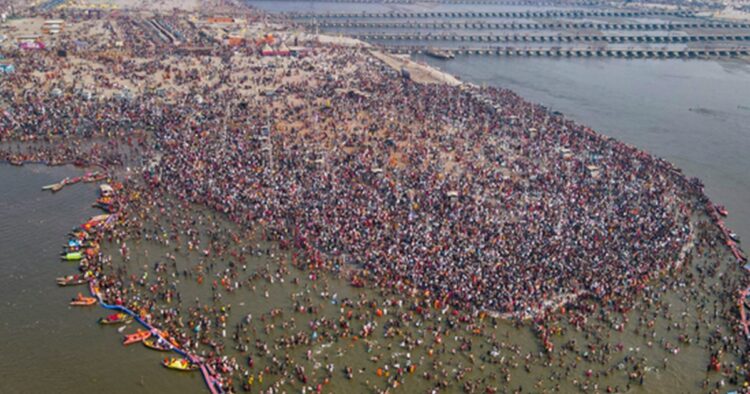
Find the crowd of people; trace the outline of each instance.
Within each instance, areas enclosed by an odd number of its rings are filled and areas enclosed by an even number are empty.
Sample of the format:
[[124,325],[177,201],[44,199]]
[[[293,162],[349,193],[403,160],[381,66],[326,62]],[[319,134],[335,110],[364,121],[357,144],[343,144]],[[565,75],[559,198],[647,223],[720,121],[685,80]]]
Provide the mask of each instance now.
[[177,196],[215,208],[249,224],[261,223],[277,232],[280,241],[294,242],[313,266],[330,268],[352,265],[362,268],[359,279],[381,286],[408,289],[414,287],[431,292],[438,301],[505,313],[534,313],[572,294],[626,300],[643,280],[676,264],[690,237],[691,194],[681,186],[688,183],[670,165],[528,104],[509,91],[490,88],[475,92],[503,109],[494,113],[468,89],[410,84],[368,59],[364,53],[334,50],[315,59],[318,68],[330,61],[330,68],[344,69],[359,64],[348,76],[322,73],[285,85],[283,94],[239,107],[242,97],[205,92],[206,102],[198,108],[183,108],[154,134],[162,154],[161,162],[149,174],[149,180]]
[[[119,245],[121,257],[128,260],[130,239],[182,244],[166,233],[180,234],[191,250],[200,243],[198,225],[208,225],[211,242],[201,253],[227,256],[232,233],[181,215],[184,203],[200,204],[225,215],[243,229],[261,229],[267,239],[292,252],[292,264],[314,276],[328,271],[344,275],[353,285],[376,288],[424,301],[409,303],[416,311],[454,307],[458,321],[474,326],[478,313],[517,318],[532,317],[543,326],[559,308],[588,310],[582,300],[595,299],[621,313],[636,307],[645,297],[658,304],[660,288],[648,283],[685,263],[692,249],[707,239],[697,239],[693,217],[704,201],[699,182],[688,179],[671,164],[625,144],[603,136],[504,89],[415,83],[374,58],[364,49],[315,44],[309,57],[269,58],[227,50],[205,59],[143,49],[148,58],[128,61],[105,71],[87,70],[108,94],[90,97],[80,84],[49,80],[71,66],[50,54],[9,54],[19,72],[3,77],[11,88],[0,91],[4,106],[0,122],[1,158],[17,164],[32,161],[105,165],[113,175],[128,177],[127,190],[139,197],[122,200],[123,222],[107,237]],[[157,282],[116,269],[109,258],[101,257],[102,291],[108,301],[146,311],[188,349],[209,346],[213,367],[231,377],[239,373],[247,386],[247,368],[223,356],[228,327],[240,352],[253,347],[251,315],[232,329],[227,324],[228,308],[195,303],[183,317],[176,309],[158,307],[163,301],[182,298],[176,287],[160,276]],[[174,275],[212,283],[214,301],[258,279],[281,280],[287,267],[267,271],[245,281],[240,270],[246,254],[230,255],[238,262],[225,269],[201,264],[196,270],[180,272],[168,259],[153,266],[154,274],[174,271]],[[280,337],[273,346],[276,350],[310,345],[318,336],[330,339],[356,334],[364,338],[374,330],[369,312],[360,330],[350,329],[346,320],[316,318],[313,334],[299,333]],[[254,341],[255,350],[274,359],[266,373],[288,370],[288,378],[307,382],[307,372],[272,355],[268,343]],[[150,88],[134,92],[134,98],[110,93],[122,83],[137,87],[148,76],[159,76],[166,94]],[[725,351],[739,345],[719,334],[711,336],[710,344]],[[362,312],[372,299],[346,300],[343,305]],[[630,357],[628,367],[642,381],[641,360]],[[295,300],[295,310],[317,311],[309,300]],[[494,340],[494,347],[521,355],[514,347]],[[406,338],[406,346],[421,346],[420,339]],[[666,341],[659,345],[672,352],[679,347]],[[564,351],[578,353],[575,343],[568,343]],[[599,355],[603,364],[614,347]],[[410,363],[397,374],[413,372]],[[470,347],[470,341],[460,341],[459,348]],[[269,333],[275,325],[263,321]],[[167,220],[172,228],[155,224]],[[261,317],[274,319],[280,311]],[[645,317],[638,327],[649,327]]]
[[[641,282],[678,263],[690,241],[690,216],[694,198],[687,180],[669,164],[619,142],[601,136],[502,89],[415,84],[407,82],[362,51],[328,47],[305,59],[286,59],[283,68],[267,67],[267,59],[223,57],[221,62],[204,62],[191,79],[181,80],[192,87],[174,100],[162,100],[155,93],[145,93],[136,100],[114,97],[86,101],[72,90],[55,96],[36,88],[3,91],[5,102],[23,101],[6,110],[0,124],[4,139],[19,135],[40,138],[72,135],[89,141],[112,135],[148,146],[141,163],[159,160],[145,172],[149,182],[181,198],[208,205],[248,225],[263,225],[302,251],[303,259],[315,267],[359,267],[356,281],[384,287],[429,291],[437,301],[505,314],[532,315],[582,295],[628,303]],[[273,87],[273,93],[248,98],[241,90],[248,85]],[[145,71],[172,59],[162,59],[141,64]],[[70,144],[52,152],[52,156],[70,153]],[[21,71],[15,83],[31,77]]]

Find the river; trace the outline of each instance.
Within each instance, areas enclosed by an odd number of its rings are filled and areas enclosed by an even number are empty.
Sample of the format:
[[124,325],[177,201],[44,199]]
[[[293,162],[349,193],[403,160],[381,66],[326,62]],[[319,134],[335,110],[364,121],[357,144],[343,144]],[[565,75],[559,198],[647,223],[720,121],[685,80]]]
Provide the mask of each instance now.
[[[674,163],[691,176],[697,176],[706,184],[709,197],[730,209],[729,227],[750,239],[750,123],[750,65],[740,62],[592,59],[517,59],[460,56],[450,62],[422,57],[417,58],[470,82],[512,89],[528,99],[545,105],[600,132],[637,146]],[[75,309],[67,306],[67,300],[81,288],[56,288],[53,278],[73,271],[69,264],[61,262],[56,258],[70,228],[99,212],[89,207],[95,196],[91,185],[76,185],[53,195],[40,191],[40,187],[80,173],[75,168],[28,165],[21,169],[0,164],[0,184],[13,186],[0,189],[0,216],[4,224],[0,230],[0,284],[2,291],[0,341],[0,392],[20,393],[129,392],[205,392],[199,375],[176,374],[158,366],[161,354],[144,350],[141,346],[122,348],[115,327],[101,327],[94,322],[106,313],[99,308]],[[684,351],[696,353],[683,359],[690,367],[678,367],[657,378],[665,383],[656,391],[669,392],[672,382],[689,382],[693,370],[702,368],[706,357],[695,346]],[[346,357],[350,363],[362,362],[366,354]],[[536,377],[519,373],[521,382],[533,382]],[[328,3],[319,7],[341,10],[342,4]],[[533,339],[524,337],[522,342],[528,345],[535,343]],[[625,344],[639,342],[628,336]],[[687,390],[696,389],[692,383],[686,383]],[[345,387],[335,386],[337,391],[345,391]]]
[[79,291],[88,292],[85,287],[58,288],[54,281],[55,277],[76,273],[76,263],[61,262],[58,256],[70,230],[100,212],[90,207],[96,196],[94,185],[78,183],[55,194],[41,191],[41,187],[68,177],[80,175],[83,171],[68,167],[47,167],[39,165],[27,165],[21,168],[0,164],[0,205],[0,216],[3,224],[0,228],[0,293],[3,297],[0,306],[0,356],[0,393],[64,393],[203,392],[204,386],[199,375],[179,375],[158,366],[163,355],[147,351],[141,346],[123,347],[116,327],[98,325],[95,320],[107,314],[102,308],[75,308],[68,306],[68,301]]

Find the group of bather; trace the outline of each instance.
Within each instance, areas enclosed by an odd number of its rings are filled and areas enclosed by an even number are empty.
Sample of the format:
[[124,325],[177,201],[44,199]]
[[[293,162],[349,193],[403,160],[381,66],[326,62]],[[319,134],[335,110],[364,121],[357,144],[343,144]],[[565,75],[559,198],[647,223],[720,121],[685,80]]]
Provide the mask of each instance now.
[[[0,117],[0,132],[4,138],[68,136],[77,137],[27,154],[63,162],[66,156],[83,156],[117,164],[126,160],[108,135],[119,141],[147,145],[141,165],[157,154],[162,162],[146,171],[147,181],[183,199],[208,205],[249,226],[261,224],[275,233],[279,241],[294,244],[310,267],[332,269],[353,265],[361,268],[357,280],[384,287],[428,291],[440,302],[505,314],[535,314],[582,295],[628,303],[642,281],[675,264],[689,239],[695,187],[670,164],[562,118],[503,89],[411,84],[361,51],[324,46],[313,58],[288,60],[283,71],[226,58],[217,64],[205,63],[188,93],[169,101],[147,92],[134,101],[111,97],[86,102],[69,90],[54,96],[37,86],[3,91],[5,101],[22,101]],[[244,83],[275,84],[274,95],[250,98],[240,93]],[[54,59],[30,62],[29,67],[55,69]],[[30,73],[19,72],[15,82],[25,86]]]
[[[45,79],[59,67],[52,54],[16,58],[18,73],[5,78],[19,88],[0,91],[3,101],[16,103],[0,115],[0,138],[4,144],[0,159],[55,163],[86,162],[110,166],[117,172],[127,165],[142,172],[127,176],[141,180],[142,201],[165,213],[156,196],[205,205],[247,228],[262,227],[270,239],[294,251],[294,265],[310,271],[347,271],[352,284],[387,289],[397,294],[426,296],[437,309],[448,305],[463,311],[482,311],[506,317],[545,319],[546,313],[587,297],[605,301],[621,312],[630,308],[648,281],[681,263],[695,236],[691,217],[703,199],[698,181],[689,180],[669,163],[601,135],[501,88],[415,84],[370,56],[365,49],[318,46],[310,57],[269,60],[256,55],[233,57],[228,51],[212,62],[162,53],[119,71],[120,76],[168,71],[183,86],[167,97],[152,91],[139,92],[135,99],[111,96],[85,100],[80,89],[58,83],[59,93],[51,94]],[[108,275],[99,283],[107,300],[147,310],[156,310],[157,299],[127,299],[130,292],[119,275]],[[194,327],[212,327],[229,311],[194,308],[188,318]],[[162,298],[180,296],[164,283],[158,291]],[[167,310],[159,318],[166,324],[176,324],[178,317]],[[283,339],[282,344],[309,343],[308,337]],[[128,235],[116,230],[110,237],[124,242]],[[197,345],[187,335],[179,339],[189,348]],[[217,368],[239,368],[219,358]],[[121,253],[125,257],[129,248],[121,241]]]

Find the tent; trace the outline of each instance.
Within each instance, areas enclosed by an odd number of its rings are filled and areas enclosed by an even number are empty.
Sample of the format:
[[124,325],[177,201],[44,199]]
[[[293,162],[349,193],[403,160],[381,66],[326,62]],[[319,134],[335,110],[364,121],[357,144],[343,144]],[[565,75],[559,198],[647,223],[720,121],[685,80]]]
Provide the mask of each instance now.
[[275,54],[275,52],[271,47],[270,45],[266,44],[262,47],[261,51],[261,55],[266,56],[271,56]]
[[283,43],[282,43],[276,52],[277,55],[282,56],[289,56],[291,53],[288,47]]

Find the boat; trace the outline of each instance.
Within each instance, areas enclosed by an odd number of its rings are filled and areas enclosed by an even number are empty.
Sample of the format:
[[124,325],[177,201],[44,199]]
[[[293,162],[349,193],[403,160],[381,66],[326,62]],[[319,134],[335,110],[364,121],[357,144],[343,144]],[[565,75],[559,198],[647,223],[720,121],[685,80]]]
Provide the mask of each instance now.
[[111,186],[107,184],[103,184],[99,186],[99,193],[101,197],[110,197],[114,195],[114,188]]
[[63,182],[55,184],[49,189],[53,192],[57,192],[61,190],[65,185]]
[[718,214],[724,217],[726,217],[728,214],[728,210],[722,205],[716,205],[715,208]]
[[81,250],[81,247],[79,246],[63,246],[63,253],[73,253],[77,252]]
[[97,301],[97,299],[93,297],[89,297],[83,296],[80,292],[77,297],[73,299],[70,303],[71,306],[89,306],[94,305]]
[[79,228],[72,230],[72,232],[68,234],[75,239],[81,240],[82,241],[88,239],[89,235],[87,232]]
[[425,53],[429,56],[439,59],[443,60],[447,60],[454,59],[455,55],[454,54],[450,52],[437,49],[428,49]]
[[117,210],[116,209],[113,205],[107,204],[97,203],[92,205],[94,206],[92,207],[101,209],[104,211],[109,213],[113,213]]
[[123,341],[123,345],[127,346],[128,345],[138,342],[142,341],[147,338],[151,337],[151,332],[149,331],[142,330],[138,329],[136,333],[132,334],[126,335]]
[[109,214],[99,214],[101,215],[92,216],[94,217],[90,218],[89,223],[96,223],[103,222],[107,220],[108,220],[111,215]]
[[184,358],[166,358],[162,361],[162,365],[167,368],[176,370],[181,371],[194,371],[198,369],[198,365],[195,364]]
[[171,351],[172,346],[160,338],[156,337],[151,337],[143,340],[143,343],[147,348],[158,351]]
[[84,257],[83,256],[81,252],[72,252],[68,253],[64,253],[62,257],[60,257],[64,260],[71,261],[76,261],[80,260]]
[[8,160],[11,165],[16,166],[22,166],[24,162],[22,160],[15,158],[13,158]]
[[99,171],[95,171],[95,172],[88,173],[83,176],[82,180],[86,183],[98,182],[106,178],[106,174],[100,173]]
[[115,209],[114,205],[114,201],[112,197],[103,197],[98,199],[96,203],[92,206],[102,209],[108,213],[112,213]]
[[132,322],[132,317],[127,314],[123,313],[116,313],[106,317],[100,318],[98,322],[103,325],[122,324],[127,324]]
[[80,248],[89,246],[89,243],[84,244],[83,240],[79,239],[70,239],[68,242],[67,247],[70,248]]
[[56,278],[56,281],[59,286],[67,286],[80,285],[88,283],[89,279],[81,275],[68,275],[68,276]]
[[741,241],[739,235],[733,232],[730,232],[729,235],[730,238],[734,241],[738,243],[742,242]]

